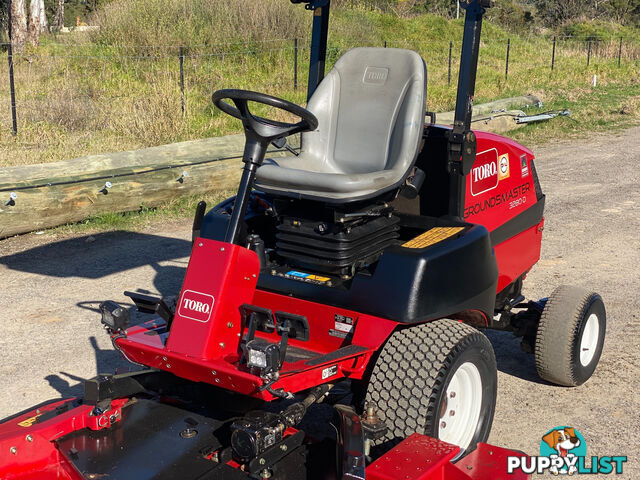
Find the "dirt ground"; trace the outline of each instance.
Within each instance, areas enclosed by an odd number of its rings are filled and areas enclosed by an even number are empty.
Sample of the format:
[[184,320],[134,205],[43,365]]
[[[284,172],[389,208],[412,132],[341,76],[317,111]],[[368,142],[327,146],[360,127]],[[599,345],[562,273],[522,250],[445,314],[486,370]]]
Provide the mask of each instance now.
[[[559,284],[576,284],[600,292],[605,302],[609,319],[603,357],[593,377],[580,388],[566,388],[550,385],[537,378],[533,356],[520,352],[519,341],[504,332],[488,332],[497,355],[499,372],[498,402],[490,442],[538,455],[541,436],[554,426],[567,425],[579,429],[588,444],[588,455],[609,456],[628,455],[623,475],[611,478],[640,479],[639,449],[640,445],[640,364],[637,354],[640,347],[640,141],[640,126],[613,136],[595,136],[588,140],[552,144],[536,150],[536,166],[547,201],[542,257],[525,282],[525,296],[535,299],[546,296]],[[190,222],[156,224],[140,232],[117,232],[70,236],[29,234],[0,241],[0,353],[0,418],[50,398],[80,394],[82,379],[125,365],[102,330],[96,309],[100,301],[108,298],[125,303],[124,290],[142,289],[167,295],[178,293],[190,248]]]

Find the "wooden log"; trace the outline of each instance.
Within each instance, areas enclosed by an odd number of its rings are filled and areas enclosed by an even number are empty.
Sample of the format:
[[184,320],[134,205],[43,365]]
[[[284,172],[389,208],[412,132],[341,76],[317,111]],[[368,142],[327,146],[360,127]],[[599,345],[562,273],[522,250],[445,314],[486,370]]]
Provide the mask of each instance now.
[[[2,180],[0,184],[0,238],[78,221],[103,213],[138,210],[141,206],[152,207],[183,195],[196,195],[217,190],[235,188],[242,170],[241,156],[244,145],[244,135],[224,137],[185,142],[140,150],[84,157],[67,161],[35,165],[11,167],[0,169]],[[271,147],[269,156],[282,156],[287,153]],[[11,202],[10,193],[17,193],[17,198]],[[111,183],[110,188],[105,188],[106,181]]]
[[[492,118],[491,113],[495,111],[506,110],[506,113],[514,113],[514,108],[521,109],[530,106],[536,106],[541,104],[539,98],[533,95],[525,95],[527,96],[514,97],[502,99],[487,103],[474,105],[472,115],[472,128],[474,129],[499,133],[523,126],[518,124],[513,121],[503,120],[486,122],[486,120]],[[443,125],[448,125],[453,124],[454,116],[454,111],[437,113],[437,123]],[[482,122],[475,122],[479,120]]]

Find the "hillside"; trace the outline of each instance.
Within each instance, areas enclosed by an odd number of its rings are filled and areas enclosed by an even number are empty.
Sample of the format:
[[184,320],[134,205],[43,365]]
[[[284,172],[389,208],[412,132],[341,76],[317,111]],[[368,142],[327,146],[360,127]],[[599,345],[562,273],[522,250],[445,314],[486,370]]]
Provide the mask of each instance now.
[[[262,91],[302,103],[305,97],[311,15],[300,6],[278,0],[244,1],[236,0],[179,2],[175,0],[115,0],[97,12],[94,19],[102,28],[96,33],[45,37],[42,45],[14,59],[19,134],[13,138],[8,107],[0,119],[0,166],[53,161],[94,153],[122,150],[237,132],[240,124],[212,108],[209,97],[215,89],[234,87]],[[484,22],[476,96],[477,102],[529,93],[540,96],[548,109],[571,108],[574,120],[565,118],[526,128],[513,134],[519,140],[540,142],[549,137],[584,135],[602,128],[617,128],[637,122],[640,117],[640,38],[637,30],[608,23],[587,23],[571,34],[550,31],[536,36],[515,33],[490,22]],[[410,48],[420,52],[429,67],[428,108],[435,111],[449,110],[454,104],[463,20],[449,20],[429,13],[406,18],[342,1],[342,7],[334,9],[329,39],[329,65],[349,48],[360,45]],[[298,39],[297,89],[294,89],[294,41]],[[0,94],[9,106],[8,82],[1,83]],[[7,62],[0,63],[0,75],[7,79]],[[181,91],[180,51],[182,55],[184,102]],[[509,50],[508,78],[504,78],[507,46]],[[452,47],[451,79],[449,83],[449,43]],[[553,72],[551,68],[554,35],[556,40]]]

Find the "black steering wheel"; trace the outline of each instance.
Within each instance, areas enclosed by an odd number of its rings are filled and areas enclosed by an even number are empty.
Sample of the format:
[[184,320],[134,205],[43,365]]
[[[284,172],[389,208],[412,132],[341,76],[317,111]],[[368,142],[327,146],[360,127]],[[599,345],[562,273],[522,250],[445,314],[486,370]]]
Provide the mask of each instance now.
[[[246,133],[252,133],[264,142],[270,142],[297,133],[317,129],[318,121],[314,114],[300,106],[285,100],[262,93],[252,91],[233,89],[223,89],[215,92],[212,96],[212,100],[215,106],[224,112],[242,121]],[[248,105],[249,101],[263,104],[286,111],[301,118],[298,123],[287,123],[255,116],[250,111]],[[229,99],[234,103],[235,107],[224,101]]]

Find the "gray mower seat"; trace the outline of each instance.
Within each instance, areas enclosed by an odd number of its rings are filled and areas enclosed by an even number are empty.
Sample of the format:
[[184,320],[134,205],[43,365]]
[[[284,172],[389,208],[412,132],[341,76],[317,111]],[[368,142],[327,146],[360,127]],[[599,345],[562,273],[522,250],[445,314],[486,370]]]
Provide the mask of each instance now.
[[335,203],[369,199],[398,187],[403,183],[411,169],[419,152],[424,124],[426,88],[426,69],[423,59],[416,53],[409,50],[385,48],[355,48],[344,54],[320,84],[306,106],[320,121],[316,131],[302,133],[302,149],[300,155],[266,160],[256,173],[256,188],[269,193],[299,198],[306,198]]

